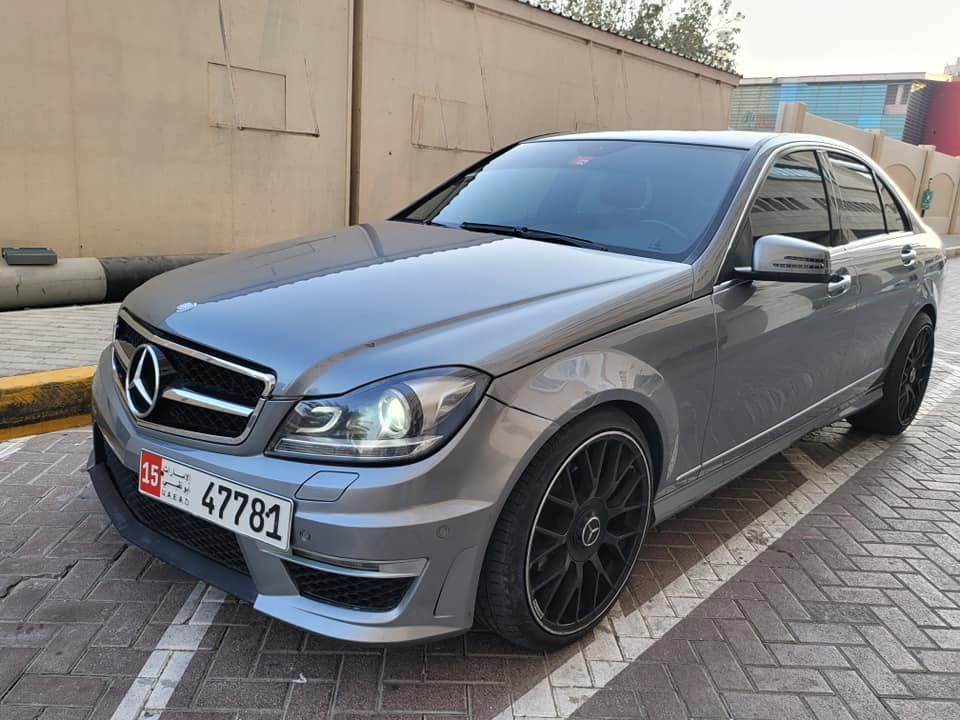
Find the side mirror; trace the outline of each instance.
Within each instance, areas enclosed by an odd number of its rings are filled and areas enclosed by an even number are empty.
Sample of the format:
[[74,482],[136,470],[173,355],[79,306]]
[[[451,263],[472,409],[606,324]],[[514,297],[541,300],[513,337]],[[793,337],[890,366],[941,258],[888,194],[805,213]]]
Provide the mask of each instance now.
[[782,235],[769,235],[759,238],[755,243],[751,268],[736,268],[735,272],[738,277],[754,280],[772,280],[784,282],[823,283],[829,282],[832,275],[831,260],[829,249],[817,243]]

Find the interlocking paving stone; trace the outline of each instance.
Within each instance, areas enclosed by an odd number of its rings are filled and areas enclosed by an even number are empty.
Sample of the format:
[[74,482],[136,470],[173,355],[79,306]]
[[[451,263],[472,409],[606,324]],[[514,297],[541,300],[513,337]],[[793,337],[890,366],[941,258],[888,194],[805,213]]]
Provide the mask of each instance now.
[[[606,621],[580,643],[548,655],[530,654],[484,631],[424,645],[392,648],[363,647],[315,636],[267,618],[231,598],[206,604],[203,636],[171,695],[162,718],[414,718],[576,717],[583,718],[714,718],[834,720],[960,718],[960,282],[948,281],[938,329],[938,358],[923,417],[903,436],[890,442],[852,432],[844,422],[818,431],[653,531],[624,594]],[[89,448],[89,431],[75,430],[30,438],[13,454],[0,458],[0,717],[109,718],[163,637],[169,647],[190,647],[192,628],[167,632],[197,581],[126,545],[108,523],[82,470]],[[775,539],[764,532],[797,522]]]
[[93,365],[110,340],[119,305],[115,304],[92,305],[0,312],[0,335],[4,340],[0,349],[0,377],[62,368]]

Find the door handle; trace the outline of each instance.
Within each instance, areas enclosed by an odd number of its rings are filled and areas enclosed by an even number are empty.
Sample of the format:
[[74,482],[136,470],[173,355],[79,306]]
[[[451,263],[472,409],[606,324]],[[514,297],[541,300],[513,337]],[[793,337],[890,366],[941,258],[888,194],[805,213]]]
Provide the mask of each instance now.
[[915,266],[917,258],[917,253],[911,246],[907,245],[901,250],[900,259],[904,266],[911,268]]
[[852,278],[849,273],[845,272],[833,275],[827,285],[827,294],[833,297],[842,295],[848,291],[852,285]]

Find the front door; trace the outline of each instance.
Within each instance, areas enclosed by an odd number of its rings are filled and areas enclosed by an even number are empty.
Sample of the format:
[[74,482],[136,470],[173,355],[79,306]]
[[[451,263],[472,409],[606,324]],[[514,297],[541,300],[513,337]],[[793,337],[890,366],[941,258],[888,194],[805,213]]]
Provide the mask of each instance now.
[[841,372],[849,346],[859,288],[854,267],[834,265],[834,272],[853,277],[848,290],[823,283],[798,283],[738,280],[731,276],[732,266],[750,266],[754,242],[762,236],[774,234],[791,236],[832,247],[842,242],[831,221],[832,207],[818,153],[812,150],[793,151],[778,158],[765,178],[713,295],[718,337],[716,385],[703,450],[704,472],[712,472],[802,426],[831,409],[842,386]]

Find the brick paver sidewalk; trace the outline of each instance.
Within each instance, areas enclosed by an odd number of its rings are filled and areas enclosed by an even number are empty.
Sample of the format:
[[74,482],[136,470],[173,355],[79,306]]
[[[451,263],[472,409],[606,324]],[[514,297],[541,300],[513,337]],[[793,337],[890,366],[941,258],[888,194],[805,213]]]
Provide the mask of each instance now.
[[0,312],[0,377],[64,368],[94,365],[102,350],[109,344],[119,304],[96,305]]
[[281,719],[329,717],[358,718],[726,718],[749,720],[955,720],[960,716],[960,284],[948,278],[938,330],[936,371],[921,417],[903,437],[890,440],[854,433],[844,422],[819,431],[661,526],[648,540],[631,582],[608,621],[582,642],[550,655],[525,653],[478,629],[462,637],[425,645],[384,649],[338,643],[276,622],[124,544],[109,525],[80,466],[89,448],[89,431],[75,430],[0,445],[0,718]]

